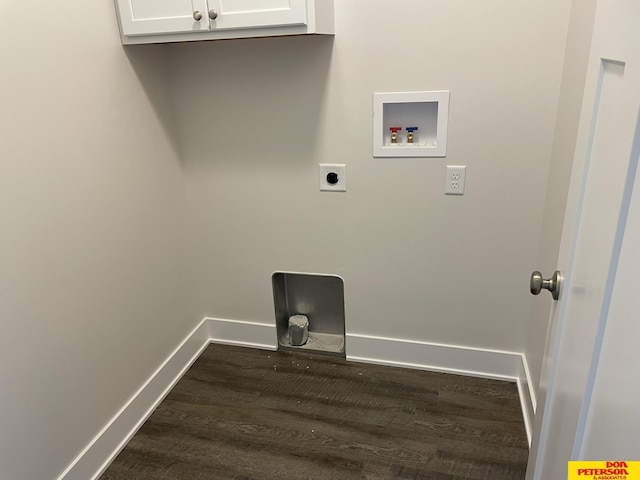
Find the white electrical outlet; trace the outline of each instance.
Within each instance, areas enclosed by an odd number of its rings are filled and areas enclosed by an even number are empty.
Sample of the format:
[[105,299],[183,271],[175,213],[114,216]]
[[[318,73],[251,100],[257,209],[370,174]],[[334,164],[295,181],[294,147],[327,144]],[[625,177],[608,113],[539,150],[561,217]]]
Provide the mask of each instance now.
[[454,166],[448,165],[446,168],[446,172],[445,195],[464,195],[466,171],[466,166]]
[[319,164],[319,169],[320,191],[346,192],[347,183],[346,182],[347,179],[346,174],[346,164]]

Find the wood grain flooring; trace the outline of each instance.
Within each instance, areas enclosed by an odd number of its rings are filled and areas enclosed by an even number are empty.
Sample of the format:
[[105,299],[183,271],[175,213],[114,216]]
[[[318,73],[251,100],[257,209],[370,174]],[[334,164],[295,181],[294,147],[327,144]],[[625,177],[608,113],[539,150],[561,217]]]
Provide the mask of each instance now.
[[247,480],[297,479],[314,480],[385,479],[438,480],[522,480],[525,476],[528,448],[516,385],[512,383],[446,374],[349,362],[333,357],[297,352],[275,352],[212,344],[204,352],[105,472],[100,480],[195,480],[224,479]]

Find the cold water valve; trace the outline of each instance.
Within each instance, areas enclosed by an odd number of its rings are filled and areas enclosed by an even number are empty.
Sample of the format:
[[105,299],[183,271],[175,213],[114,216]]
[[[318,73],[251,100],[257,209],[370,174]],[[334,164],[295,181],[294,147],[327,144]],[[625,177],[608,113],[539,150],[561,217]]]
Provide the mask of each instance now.
[[414,143],[414,136],[413,132],[417,131],[419,128],[416,126],[412,127],[406,127],[406,131],[408,132],[407,137],[407,143]]

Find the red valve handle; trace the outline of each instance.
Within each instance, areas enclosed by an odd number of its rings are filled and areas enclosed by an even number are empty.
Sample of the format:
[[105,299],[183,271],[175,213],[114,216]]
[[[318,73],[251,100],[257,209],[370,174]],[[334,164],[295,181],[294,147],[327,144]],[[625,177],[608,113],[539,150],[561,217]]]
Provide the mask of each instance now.
[[390,131],[395,133],[402,130],[402,127],[390,127]]

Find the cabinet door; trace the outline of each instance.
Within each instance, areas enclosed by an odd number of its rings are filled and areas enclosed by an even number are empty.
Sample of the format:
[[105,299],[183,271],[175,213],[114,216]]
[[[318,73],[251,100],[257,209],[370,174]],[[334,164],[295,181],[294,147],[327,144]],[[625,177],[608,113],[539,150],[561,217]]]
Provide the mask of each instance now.
[[[117,0],[123,35],[130,36],[169,33],[181,33],[205,31],[209,31],[209,20],[206,0]],[[196,20],[200,15],[202,16],[200,20]]]
[[218,15],[216,19],[211,21],[211,31],[221,30],[296,25],[307,25],[306,0],[208,0],[209,8],[215,10]]

